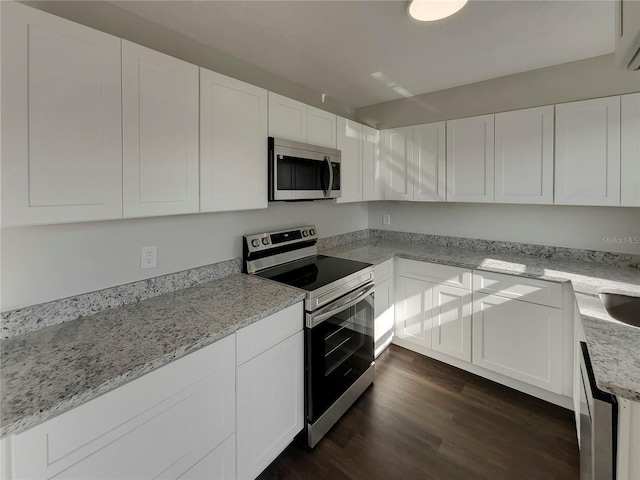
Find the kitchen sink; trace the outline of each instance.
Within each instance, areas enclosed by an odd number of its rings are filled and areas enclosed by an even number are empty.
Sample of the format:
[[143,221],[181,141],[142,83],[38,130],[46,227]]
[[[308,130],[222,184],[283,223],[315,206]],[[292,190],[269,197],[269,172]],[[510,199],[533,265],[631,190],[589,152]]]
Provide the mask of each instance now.
[[620,294],[603,292],[599,294],[599,296],[605,308],[611,317],[619,321],[632,326],[640,327],[640,297]]

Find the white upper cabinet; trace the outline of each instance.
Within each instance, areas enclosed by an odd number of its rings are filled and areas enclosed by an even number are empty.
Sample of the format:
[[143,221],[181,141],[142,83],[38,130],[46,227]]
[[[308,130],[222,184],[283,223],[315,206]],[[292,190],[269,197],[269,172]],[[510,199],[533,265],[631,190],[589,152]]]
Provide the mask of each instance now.
[[620,205],[620,97],[613,97],[556,105],[555,173],[555,203],[567,205]]
[[446,126],[445,122],[434,123],[414,126],[413,137],[413,200],[420,201],[446,201],[446,165],[445,136]]
[[199,70],[197,66],[138,45],[122,40],[122,93],[123,117],[124,217],[136,217],[197,212],[199,207]]
[[14,2],[1,2],[2,82],[1,88],[2,146],[1,154],[2,226],[110,219],[122,217],[122,162],[120,42],[118,38]]
[[625,95],[621,97],[621,206],[633,206],[640,207],[640,92],[635,94]]
[[362,153],[363,183],[363,201],[382,200],[384,187],[380,151],[380,131],[363,124]]
[[269,136],[305,143],[307,143],[308,136],[307,132],[308,122],[308,116],[307,105],[292,99],[270,92],[269,93]]
[[222,211],[267,208],[267,138],[268,132],[267,91],[263,89],[217,73],[200,68],[200,211]]
[[341,192],[341,197],[336,200],[337,203],[360,202],[363,200],[362,184],[362,157],[361,152],[362,144],[363,126],[356,122],[340,117],[337,118],[337,147],[341,152],[341,175],[340,182]]
[[473,202],[490,203],[494,201],[494,115],[481,116],[448,121],[447,126],[447,201],[462,202]]
[[383,153],[386,182],[385,198],[388,200],[413,200],[413,127],[409,126],[385,130],[383,132]]
[[495,114],[495,203],[536,204],[553,204],[554,106],[546,106],[537,108]]
[[316,108],[311,106],[307,106],[307,124],[308,128],[307,143],[314,145],[332,148],[336,149],[336,137],[337,129],[336,125],[337,117],[336,115]]

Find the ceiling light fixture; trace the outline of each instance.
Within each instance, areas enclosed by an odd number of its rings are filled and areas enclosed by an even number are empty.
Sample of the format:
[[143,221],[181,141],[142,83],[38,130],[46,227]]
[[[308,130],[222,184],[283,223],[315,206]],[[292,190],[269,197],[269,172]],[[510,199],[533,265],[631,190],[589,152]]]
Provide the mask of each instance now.
[[465,6],[468,0],[414,0],[409,3],[408,14],[413,18],[419,21],[433,21],[442,19],[453,15]]

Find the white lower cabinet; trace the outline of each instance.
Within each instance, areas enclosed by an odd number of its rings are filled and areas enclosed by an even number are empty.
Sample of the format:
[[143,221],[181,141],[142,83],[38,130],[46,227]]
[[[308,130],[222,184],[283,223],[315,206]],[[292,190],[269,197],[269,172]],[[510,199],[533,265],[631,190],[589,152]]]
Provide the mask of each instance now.
[[396,279],[396,335],[400,338],[422,347],[434,350],[467,361],[471,361],[471,291],[467,288],[462,288],[446,284],[454,279],[464,278],[463,283],[470,284],[470,270],[453,267],[446,267],[447,274],[443,276],[442,266],[400,259],[400,274]]
[[235,428],[235,337],[230,336],[131,382],[9,439],[12,444],[11,479],[84,479],[218,478],[223,479],[232,478],[233,468],[229,459],[235,457],[233,435]]
[[563,328],[562,310],[556,308],[515,300],[494,295],[474,293],[473,312],[473,363],[484,368],[559,394],[562,393]]
[[393,258],[376,266],[374,276],[376,285],[374,291],[374,310],[375,314],[374,327],[374,346],[376,358],[386,349],[393,339],[394,329],[394,306],[395,300],[393,270]]
[[[303,428],[304,410],[304,360],[303,351],[304,335],[302,329],[303,312],[301,302],[269,318],[274,320],[273,324],[279,331],[286,332],[297,326],[297,332],[283,340],[272,332],[264,329],[266,319],[244,328],[237,333],[237,340],[250,347],[244,348],[238,342],[238,354],[243,350],[253,357],[237,367],[237,479],[252,479],[258,476],[286,447]],[[239,364],[247,356],[243,355],[238,361]]]

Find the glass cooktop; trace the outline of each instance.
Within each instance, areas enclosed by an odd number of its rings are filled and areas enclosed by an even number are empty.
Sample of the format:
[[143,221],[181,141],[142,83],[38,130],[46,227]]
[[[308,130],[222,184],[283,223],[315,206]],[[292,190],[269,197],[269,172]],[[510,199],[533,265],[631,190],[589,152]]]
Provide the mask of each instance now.
[[267,269],[257,273],[256,275],[312,292],[327,285],[346,277],[361,270],[371,266],[371,264],[345,259],[323,255],[317,255],[275,267]]

